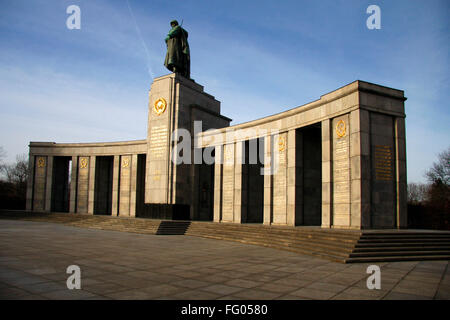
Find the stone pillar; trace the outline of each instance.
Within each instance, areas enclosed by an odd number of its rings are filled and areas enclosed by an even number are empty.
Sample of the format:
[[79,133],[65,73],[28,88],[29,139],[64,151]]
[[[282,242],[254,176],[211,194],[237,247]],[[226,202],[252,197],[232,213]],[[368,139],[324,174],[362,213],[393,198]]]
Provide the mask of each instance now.
[[35,164],[35,156],[30,154],[29,156],[28,169],[28,179],[27,183],[26,202],[26,210],[29,211],[33,210],[33,190],[34,184]]
[[295,226],[296,222],[296,194],[296,133],[295,129],[288,131],[287,138],[287,224],[291,226]]
[[348,114],[332,119],[332,134],[333,140],[332,144],[333,148],[332,157],[332,183],[333,223],[333,227],[342,228],[346,228],[350,227],[351,219],[351,213],[350,209],[351,205],[351,181],[350,158],[350,133],[351,131],[349,118],[349,114]]
[[120,170],[119,191],[119,211],[118,215],[123,216],[130,216],[130,204],[131,182],[131,155],[122,155],[121,158]]
[[89,183],[90,156],[80,156],[78,163],[78,172],[77,195],[77,213],[87,213],[88,211],[89,193],[88,195]]
[[131,164],[130,193],[130,207],[129,216],[131,217],[135,217],[136,215],[136,206],[137,192],[137,175],[138,159],[138,155],[134,153],[131,157]]
[[371,112],[369,117],[370,119],[370,137],[371,189],[371,203],[370,228],[396,228],[398,219],[397,212],[397,198],[396,191],[397,187],[396,176],[396,139],[395,135],[396,127],[395,118],[390,115],[379,113]]
[[45,211],[45,199],[47,171],[47,156],[35,156],[35,171],[34,180],[33,203],[33,211]]
[[350,150],[351,154],[351,173],[352,177],[351,194],[351,228],[362,229],[370,227],[370,212],[371,208],[370,199],[371,169],[370,160],[370,128],[369,113],[367,110],[359,109],[351,113],[351,146]]
[[326,119],[321,122],[322,138],[322,220],[322,228],[330,228],[332,224],[332,216],[333,212],[332,207],[332,157],[331,124],[330,119]]
[[45,209],[46,213],[51,211],[52,191],[53,173],[53,163],[54,157],[52,156],[47,156],[47,160],[46,181],[45,202]]
[[174,129],[174,122],[173,115],[177,107],[176,102],[179,100],[177,84],[175,77],[167,77],[153,82],[149,97],[148,127],[147,144],[148,146],[146,172],[145,203],[167,204],[172,202],[171,196],[172,184],[169,185],[170,178],[173,173],[168,170],[172,168],[170,160],[171,152],[171,135]]
[[96,163],[96,157],[91,155],[90,159],[89,170],[89,174],[88,195],[88,212],[86,213],[93,214],[94,214],[95,191],[95,187]]
[[235,194],[234,190],[235,186],[235,144],[225,144],[224,147],[224,162],[223,166],[222,201],[222,222],[234,222],[234,211],[235,207],[234,198]]
[[77,196],[77,192],[78,172],[78,157],[76,156],[72,156],[72,165],[71,174],[70,191],[69,212],[73,213],[77,212],[76,204]]
[[273,149],[272,156],[272,161],[275,166],[273,172],[273,193],[272,197],[273,203],[273,219],[272,223],[279,225],[287,225],[287,133],[285,132],[278,135],[273,136],[274,140],[272,145]]
[[264,214],[263,223],[269,226],[272,222],[272,181],[273,177],[272,172],[272,142],[273,138],[271,135],[267,135],[264,140]]
[[118,156],[114,156],[113,172],[113,176],[112,199],[112,206],[111,215],[114,216],[118,216],[118,205],[119,185],[120,164],[120,156],[116,155]]
[[234,173],[234,215],[233,222],[238,223],[242,223],[243,219],[243,214],[245,214],[247,206],[245,199],[245,195],[247,191],[243,184],[243,175],[244,149],[245,143],[241,141],[235,143],[235,150]]
[[222,174],[223,158],[223,147],[224,146],[220,145],[215,147],[214,182],[214,222],[220,222],[222,219],[222,188],[223,178]]
[[397,225],[398,228],[407,228],[407,185],[406,162],[406,143],[405,122],[405,118],[395,117],[395,143],[396,153],[395,157],[396,161],[396,197]]
[[351,202],[350,211],[350,227],[352,228],[361,229],[362,190],[362,183],[361,166],[362,162],[361,149],[360,117],[360,110],[355,110],[350,113],[350,125],[349,136],[350,145],[349,143],[350,157],[350,177],[351,181],[350,190],[350,204]]
[[296,206],[295,211],[296,219],[296,225],[303,225],[305,222],[304,191],[305,184],[304,179],[305,172],[304,155],[304,135],[302,131],[297,131],[296,134],[296,171],[295,181],[296,191]]

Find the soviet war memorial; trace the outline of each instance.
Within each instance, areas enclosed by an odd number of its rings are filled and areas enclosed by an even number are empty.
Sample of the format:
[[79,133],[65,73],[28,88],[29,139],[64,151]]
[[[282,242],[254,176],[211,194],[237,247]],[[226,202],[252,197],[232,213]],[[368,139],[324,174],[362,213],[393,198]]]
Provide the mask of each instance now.
[[[40,134],[45,127],[38,122],[27,136],[27,158],[23,160],[22,197],[12,194],[14,170],[12,166],[2,164],[1,168],[9,180],[2,185],[2,199],[11,203],[14,195],[23,205],[3,205],[0,211],[0,297],[4,299],[84,299],[242,300],[365,299],[418,300],[450,298],[450,232],[448,226],[448,162],[437,163],[426,173],[431,185],[408,184],[411,176],[417,176],[409,150],[419,142],[407,136],[407,121],[419,98],[408,81],[393,75],[377,75],[375,70],[346,72],[345,77],[315,83],[287,70],[277,73],[288,80],[258,79],[259,64],[274,60],[258,50],[241,47],[241,52],[235,53],[234,42],[222,34],[224,53],[213,47],[214,31],[183,19],[157,19],[151,23],[159,49],[150,49],[144,40],[135,6],[145,11],[151,8],[128,0],[124,6],[105,5],[109,13],[130,17],[130,28],[142,47],[125,48],[120,42],[130,36],[116,35],[111,42],[125,50],[144,52],[151,81],[140,83],[147,108],[140,105],[123,113],[130,122],[113,130],[116,138],[100,140],[98,134],[118,109],[103,109],[97,113],[94,104],[78,111],[68,111],[59,121],[82,119],[83,138],[78,139]],[[124,83],[95,85],[93,80],[86,85],[69,82],[67,74],[55,73],[62,96],[72,110],[71,97],[84,101],[83,92],[101,91],[105,86],[119,103],[130,87],[120,88]],[[75,34],[96,37],[93,20],[82,21],[99,8],[67,4],[66,36]],[[173,316],[233,314],[246,314],[248,305],[236,301],[236,309],[221,304],[215,309],[186,304],[173,310]],[[362,11],[363,31],[366,37],[382,33],[380,7],[372,5]],[[249,69],[232,80],[240,87],[222,99],[220,82],[237,62]],[[14,87],[4,87],[6,103],[26,101],[26,91],[13,98]],[[373,55],[362,53],[345,62],[348,69]],[[259,303],[251,307],[254,314],[267,315],[270,304]],[[125,64],[117,63],[118,77],[128,79]],[[140,140],[130,139],[127,130],[147,133]],[[311,44],[310,64],[321,64],[313,56],[321,51]],[[68,122],[49,131],[72,132]],[[276,42],[266,30],[254,37]],[[266,105],[265,95],[281,97],[270,101],[270,109],[258,110]],[[242,98],[257,86],[259,98]],[[279,81],[284,83],[272,93],[265,91]],[[312,14],[317,8],[309,4],[301,8]],[[210,67],[201,69],[202,59],[211,59]],[[410,70],[396,59],[398,70]],[[107,72],[114,72],[115,64],[107,65]],[[297,100],[297,90],[308,93]],[[115,53],[97,63],[115,59]],[[337,53],[324,58],[340,60]],[[40,96],[31,89],[30,100]],[[273,67],[268,62],[264,67],[274,73]],[[280,47],[280,55],[292,45]],[[76,88],[77,96],[71,96],[72,86]],[[295,58],[287,64],[295,69]],[[436,9],[449,6],[439,2]],[[10,5],[12,17],[17,8]],[[286,101],[297,101],[288,108]],[[271,10],[263,4],[261,10]]]

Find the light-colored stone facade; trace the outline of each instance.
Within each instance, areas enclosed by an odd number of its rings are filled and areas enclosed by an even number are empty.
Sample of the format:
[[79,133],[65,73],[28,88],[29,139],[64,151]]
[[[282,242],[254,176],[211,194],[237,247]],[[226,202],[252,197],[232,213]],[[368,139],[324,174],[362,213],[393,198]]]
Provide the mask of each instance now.
[[[35,211],[62,211],[132,217],[136,216],[172,219],[212,220],[216,222],[241,223],[258,223],[293,226],[302,225],[316,225],[325,228],[361,229],[406,227],[406,157],[404,95],[401,91],[357,80],[313,102],[272,116],[229,127],[230,119],[220,115],[220,102],[204,91],[201,85],[174,74],[154,79],[149,95],[148,139],[125,142],[70,144],[31,142],[29,163],[31,172],[27,192],[27,209]],[[171,161],[178,153],[176,132],[182,129],[189,135],[191,163],[177,163]],[[194,159],[202,159],[202,154],[213,151],[215,162],[194,164]],[[196,126],[195,121],[202,121],[200,131]]]

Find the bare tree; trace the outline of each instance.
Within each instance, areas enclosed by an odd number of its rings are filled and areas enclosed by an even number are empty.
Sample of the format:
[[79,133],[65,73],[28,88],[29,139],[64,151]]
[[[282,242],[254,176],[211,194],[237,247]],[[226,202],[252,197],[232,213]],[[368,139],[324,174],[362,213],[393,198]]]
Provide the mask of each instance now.
[[442,183],[447,186],[450,186],[450,146],[447,150],[439,154],[437,162],[434,162],[432,167],[426,172],[426,176],[430,183]]
[[2,146],[0,146],[0,173],[2,173],[3,172],[5,168],[5,163],[4,165],[3,160],[6,156],[6,152]]
[[3,169],[6,175],[7,181],[19,185],[25,185],[27,181],[28,175],[28,160],[26,154],[16,155],[16,162],[8,165],[4,165]]
[[408,192],[407,197],[407,202],[411,204],[419,204],[424,203],[427,199],[427,198],[429,191],[430,186],[425,184],[419,183],[409,183],[407,188]]

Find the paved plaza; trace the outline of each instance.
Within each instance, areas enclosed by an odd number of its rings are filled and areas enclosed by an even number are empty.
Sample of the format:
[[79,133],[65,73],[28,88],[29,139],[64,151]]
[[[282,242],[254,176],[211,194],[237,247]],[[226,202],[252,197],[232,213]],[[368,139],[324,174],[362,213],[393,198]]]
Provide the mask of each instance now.
[[[374,263],[381,267],[381,290],[368,290],[366,284],[368,264],[342,264],[284,251],[239,243],[186,236],[145,235],[112,231],[85,229],[49,223],[0,220],[0,299],[234,299],[416,299],[450,299],[450,271],[447,261]],[[68,290],[66,284],[69,275],[65,271],[70,264],[81,267],[81,290]]]

